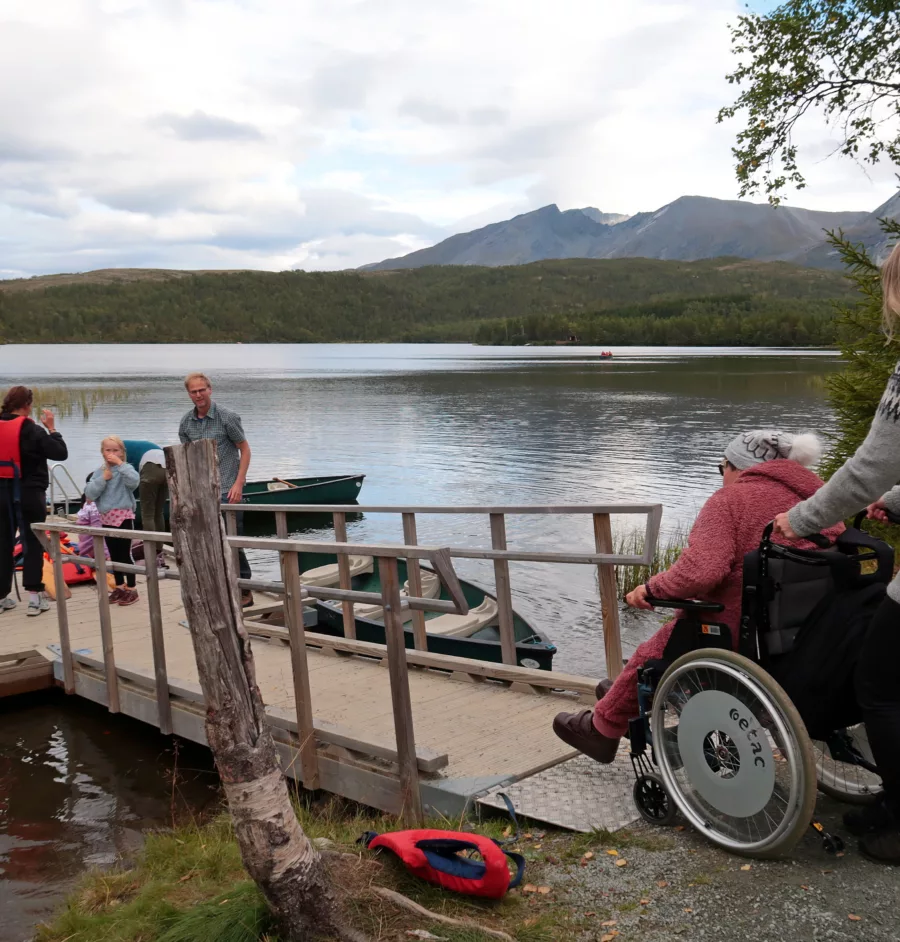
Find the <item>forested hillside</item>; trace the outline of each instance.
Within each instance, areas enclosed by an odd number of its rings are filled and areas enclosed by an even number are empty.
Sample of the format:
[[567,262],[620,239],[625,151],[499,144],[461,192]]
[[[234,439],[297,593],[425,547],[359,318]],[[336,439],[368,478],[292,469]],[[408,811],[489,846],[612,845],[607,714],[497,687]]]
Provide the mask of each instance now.
[[[833,342],[832,299],[846,299],[852,291],[840,274],[784,264],[717,259],[689,263],[640,259],[550,261],[502,268],[435,267],[393,272],[238,272],[230,273],[100,272],[77,276],[50,276],[57,284],[43,288],[41,279],[0,282],[0,334],[5,342],[171,342],[474,341],[496,343],[552,342],[573,332],[583,341],[604,344],[822,344]],[[63,277],[78,281],[59,284]]]

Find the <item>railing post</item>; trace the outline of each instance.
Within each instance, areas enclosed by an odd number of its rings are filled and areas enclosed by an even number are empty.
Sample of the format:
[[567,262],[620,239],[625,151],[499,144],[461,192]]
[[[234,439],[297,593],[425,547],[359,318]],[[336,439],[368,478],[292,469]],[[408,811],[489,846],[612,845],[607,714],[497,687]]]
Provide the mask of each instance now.
[[[228,510],[224,512],[225,519],[226,533],[230,537],[237,536],[237,512],[232,510]],[[229,544],[234,565],[234,569],[237,574],[240,570],[239,549]]]
[[385,635],[398,758],[401,795],[401,816],[407,825],[421,827],[424,818],[419,782],[405,641],[402,619],[400,590],[397,561],[395,557],[379,557],[378,562],[384,612]]
[[304,628],[298,553],[294,552],[280,553],[285,595],[284,611],[289,635],[302,782],[307,789],[314,790],[319,787],[318,760],[311,701],[311,692]]
[[[598,576],[607,674],[612,680],[622,672],[622,655],[615,565],[598,564]],[[609,514],[603,513],[595,513],[593,519],[596,553],[613,554],[613,546],[611,526]]]
[[287,513],[284,511],[279,511],[275,513],[276,529],[276,536],[280,539],[287,539],[289,534],[287,520]]
[[54,529],[50,534],[52,550],[56,596],[57,615],[60,640],[60,649],[63,668],[64,689],[67,694],[75,694],[74,668],[72,656],[68,624],[67,605],[65,594],[65,584],[62,566],[62,555],[60,533]]
[[[499,610],[499,628],[503,663],[513,665],[517,663],[514,628],[514,620],[511,597],[511,587],[508,561],[504,559],[494,559],[495,580]],[[492,542],[492,548],[498,550],[507,550],[505,521],[505,516],[501,513],[490,513],[490,519]]]
[[[425,613],[420,610],[412,610],[412,623],[415,648],[419,650],[427,650],[427,639]],[[407,567],[409,586],[409,597],[422,597],[422,587],[420,563],[418,559],[407,559]],[[416,518],[414,513],[402,512],[404,541],[406,545],[413,546],[417,545],[417,537]]]
[[156,696],[158,716],[158,725],[161,733],[168,735],[172,733],[172,719],[165,652],[163,625],[159,591],[159,572],[157,566],[157,555],[159,546],[156,541],[144,540],[144,562],[150,619],[151,640],[156,686]]
[[[342,605],[344,637],[348,639],[356,639],[356,630],[354,608],[353,602],[344,600]],[[351,589],[350,562],[348,556],[339,553],[337,557],[339,576],[339,585],[341,589],[347,590]],[[333,519],[336,543],[348,543],[346,521],[346,514],[342,512],[334,512]]]
[[118,681],[115,662],[109,599],[108,594],[107,567],[105,555],[105,542],[103,537],[93,536],[94,559],[96,563],[95,578],[97,585],[105,678],[108,698],[108,710],[113,713],[120,712]]

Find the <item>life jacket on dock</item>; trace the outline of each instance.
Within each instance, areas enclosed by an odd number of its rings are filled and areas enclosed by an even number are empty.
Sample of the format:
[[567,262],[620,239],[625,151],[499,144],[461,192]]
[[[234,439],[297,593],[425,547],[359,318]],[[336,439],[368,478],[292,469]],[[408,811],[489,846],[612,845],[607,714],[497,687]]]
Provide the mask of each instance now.
[[16,418],[0,422],[0,479],[21,481],[21,446],[20,439],[22,427],[26,421],[31,421],[23,416],[17,416]]
[[[432,829],[418,829],[393,832],[381,836],[367,831],[359,840],[371,849],[385,848],[397,855],[409,871],[422,879],[458,893],[494,899],[501,899],[508,890],[520,884],[524,874],[525,860],[522,855],[503,850],[495,840],[475,834]],[[511,880],[507,857],[515,862],[518,870]],[[473,851],[481,855],[481,861],[461,854]]]
[[[89,582],[93,582],[95,578],[93,569],[75,561],[63,561],[62,566],[64,580],[67,585],[72,585]],[[76,548],[71,542],[67,533],[60,533],[60,547],[63,554],[76,555]],[[22,543],[15,545],[14,554],[16,569],[21,571],[24,557]],[[50,565],[49,574],[52,575],[52,560],[49,554],[44,552],[45,569]]]

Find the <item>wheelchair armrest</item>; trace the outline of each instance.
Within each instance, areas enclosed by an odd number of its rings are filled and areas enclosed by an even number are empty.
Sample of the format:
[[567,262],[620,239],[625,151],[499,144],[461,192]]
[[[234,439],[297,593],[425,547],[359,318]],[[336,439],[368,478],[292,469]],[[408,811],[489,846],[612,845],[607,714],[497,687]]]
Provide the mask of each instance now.
[[719,603],[705,602],[696,600],[678,599],[660,599],[653,596],[648,593],[645,600],[653,606],[661,608],[679,609],[689,613],[692,612],[701,613],[705,612],[712,613],[717,613],[724,610],[724,605]]

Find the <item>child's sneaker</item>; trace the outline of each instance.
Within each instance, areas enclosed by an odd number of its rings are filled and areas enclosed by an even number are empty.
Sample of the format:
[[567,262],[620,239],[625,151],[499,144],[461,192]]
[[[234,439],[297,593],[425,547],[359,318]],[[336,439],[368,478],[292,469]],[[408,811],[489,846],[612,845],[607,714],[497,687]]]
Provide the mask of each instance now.
[[125,606],[133,604],[138,601],[139,596],[137,591],[135,589],[127,588],[122,590],[122,594],[117,602],[121,606]]
[[113,604],[119,602],[125,590],[123,587],[118,587],[111,592],[110,593],[108,599],[109,603]]
[[16,601],[11,598],[7,597],[0,600],[0,613],[10,610],[16,607]]
[[28,616],[37,616],[50,609],[50,604],[46,597],[42,594],[37,601],[30,600],[27,607],[26,614]]

